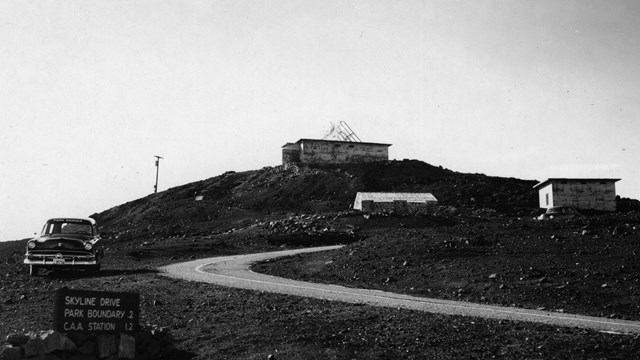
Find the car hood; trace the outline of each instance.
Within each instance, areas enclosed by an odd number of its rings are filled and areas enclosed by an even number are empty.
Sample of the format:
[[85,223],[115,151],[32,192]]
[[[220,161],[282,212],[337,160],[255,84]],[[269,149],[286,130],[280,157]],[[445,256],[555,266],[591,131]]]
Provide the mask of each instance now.
[[83,243],[92,239],[92,236],[85,235],[79,234],[53,234],[49,235],[43,235],[35,238],[34,240],[39,241],[37,242],[58,241],[62,240],[83,242]]

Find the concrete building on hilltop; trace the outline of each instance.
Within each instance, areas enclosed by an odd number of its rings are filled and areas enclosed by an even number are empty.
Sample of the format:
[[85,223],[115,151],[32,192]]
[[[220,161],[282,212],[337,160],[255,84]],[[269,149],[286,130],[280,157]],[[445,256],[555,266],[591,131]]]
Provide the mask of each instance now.
[[616,200],[615,183],[621,179],[595,178],[551,178],[535,185],[533,188],[539,190],[539,202],[541,208],[548,208],[556,206],[567,205],[572,206],[578,209],[589,210],[616,211]]
[[358,163],[381,161],[386,161],[389,159],[388,150],[389,144],[327,140],[301,139],[294,143],[288,143],[282,146],[282,164],[335,164]]
[[353,207],[353,209],[368,213],[393,213],[402,215],[417,214],[430,214],[434,212],[437,205],[437,199],[430,193],[396,193],[374,192],[357,192]]

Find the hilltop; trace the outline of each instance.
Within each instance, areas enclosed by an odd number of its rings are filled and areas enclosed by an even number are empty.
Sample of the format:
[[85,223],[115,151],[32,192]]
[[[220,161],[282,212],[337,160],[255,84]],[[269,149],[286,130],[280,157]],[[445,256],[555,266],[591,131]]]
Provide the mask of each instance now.
[[[480,212],[488,212],[500,215],[528,216],[537,211],[537,193],[531,188],[537,181],[486,176],[482,174],[464,174],[416,160],[404,160],[349,165],[285,166],[267,167],[257,170],[238,172],[230,171],[215,177],[169,189],[113,208],[91,216],[100,223],[104,232],[119,238],[140,238],[216,234],[235,229],[245,228],[260,219],[277,220],[300,214],[335,214],[349,210],[358,191],[414,192],[430,192],[438,199],[441,211],[469,215]],[[198,196],[203,198],[196,202]]]

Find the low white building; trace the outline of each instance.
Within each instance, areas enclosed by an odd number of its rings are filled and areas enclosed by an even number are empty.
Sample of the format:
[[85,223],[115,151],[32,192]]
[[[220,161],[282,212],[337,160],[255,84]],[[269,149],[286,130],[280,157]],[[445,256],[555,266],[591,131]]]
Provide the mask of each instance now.
[[424,214],[433,213],[437,204],[437,199],[430,193],[396,193],[374,192],[357,192],[353,207],[354,209],[370,213],[385,213],[408,214]]
[[294,143],[288,143],[282,146],[282,164],[338,164],[361,163],[380,161],[388,161],[389,157],[388,152],[389,144],[357,142],[328,140],[305,139],[301,139]]
[[550,178],[535,185],[533,188],[539,190],[539,202],[541,208],[547,208],[564,205],[572,206],[578,209],[609,211],[616,211],[616,200],[615,183],[621,179],[597,178]]

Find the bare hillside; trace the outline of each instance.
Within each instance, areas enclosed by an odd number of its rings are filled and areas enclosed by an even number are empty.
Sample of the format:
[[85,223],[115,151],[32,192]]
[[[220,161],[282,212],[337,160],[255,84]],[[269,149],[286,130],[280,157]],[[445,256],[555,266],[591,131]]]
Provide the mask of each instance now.
[[[272,167],[243,172],[227,172],[219,176],[173,188],[122,205],[97,214],[92,215],[102,226],[104,232],[120,237],[149,237],[189,235],[219,233],[235,228],[245,227],[262,218],[276,219],[296,214],[315,214],[340,212],[349,210],[358,191],[431,192],[436,196],[440,205],[450,211],[460,211],[470,214],[474,211],[494,211],[499,214],[529,216],[537,209],[537,195],[531,188],[537,182],[509,178],[491,177],[480,174],[463,174],[415,160],[403,160],[344,166]],[[197,196],[202,196],[202,201],[195,201]]]

